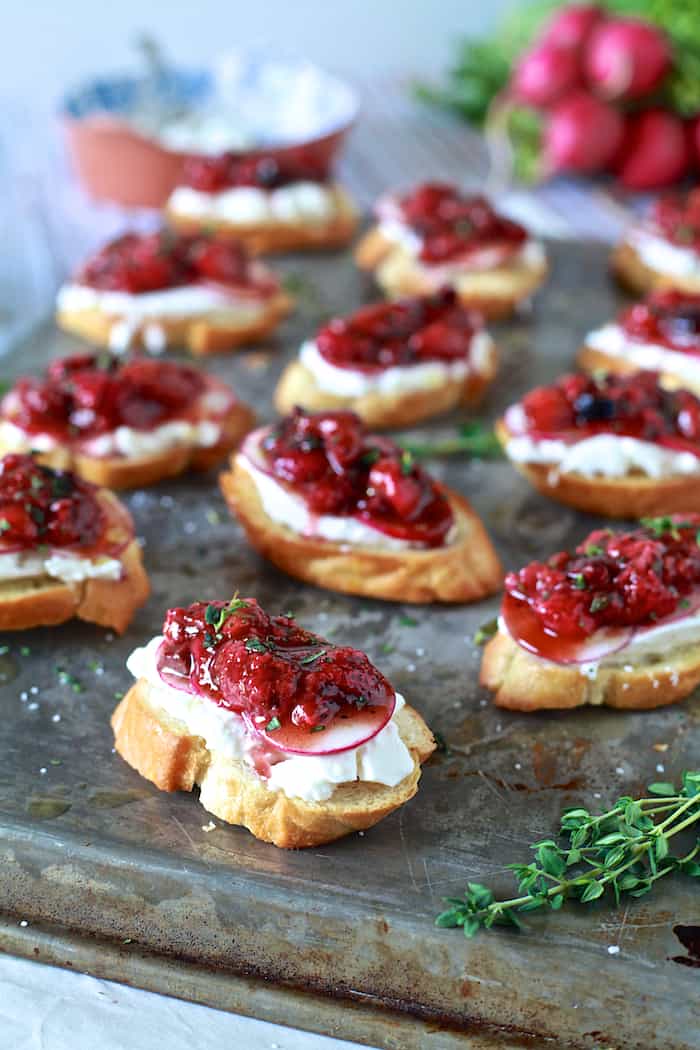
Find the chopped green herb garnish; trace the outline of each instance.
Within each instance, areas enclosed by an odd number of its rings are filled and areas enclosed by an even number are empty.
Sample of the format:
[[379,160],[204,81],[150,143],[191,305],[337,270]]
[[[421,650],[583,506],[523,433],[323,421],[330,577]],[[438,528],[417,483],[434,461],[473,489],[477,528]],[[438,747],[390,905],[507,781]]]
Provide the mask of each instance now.
[[206,511],[206,519],[209,524],[214,525],[221,523],[221,515],[216,509],[212,508]]
[[8,645],[4,645],[0,646],[0,655],[5,655],[9,653],[10,651],[10,646]]
[[679,603],[679,607],[684,609],[690,607],[691,603],[689,600],[684,598]]
[[406,614],[401,614],[398,619],[399,624],[402,626],[406,626],[413,627],[418,626],[418,620]]
[[21,656],[26,656],[24,657],[31,655],[31,650],[29,646],[24,645],[20,647],[20,652]]
[[401,454],[401,473],[405,476],[410,474],[414,468],[414,458],[412,453],[409,449],[404,449]]
[[309,664],[315,661],[326,654],[327,650],[323,649],[315,653],[308,655],[300,660],[300,664],[303,665]]
[[394,652],[394,646],[389,643],[383,643],[380,648],[383,653],[388,654]]
[[584,590],[587,586],[586,581],[582,573],[575,573],[572,577],[573,586],[577,589]]
[[596,544],[592,544],[585,548],[585,554],[590,557],[598,556],[604,554],[604,548]]
[[310,732],[313,733],[317,733],[323,731],[327,728],[325,725],[319,724],[319,725],[312,727],[311,726]]
[[498,619],[496,618],[486,622],[479,627],[475,633],[473,641],[477,645],[482,645],[497,633],[498,629]]
[[243,608],[247,608],[247,603],[235,595],[232,599],[226,606],[222,607],[212,603],[207,606],[205,613],[205,621],[215,628],[216,633],[220,632],[226,620],[237,611]]
[[281,728],[281,723],[278,717],[274,716],[268,723],[266,726],[266,731],[272,732]]
[[361,460],[364,464],[370,466],[377,462],[380,457],[381,453],[378,449],[370,449],[362,455]]
[[432,443],[417,444],[409,443],[402,443],[404,448],[408,449],[417,457],[439,456],[457,454],[464,454],[475,458],[484,459],[502,458],[504,454],[502,447],[494,431],[480,422],[473,421],[462,425],[457,429],[457,436]]
[[604,595],[596,595],[592,600],[589,608],[591,613],[595,613],[605,608],[609,605],[609,598]]
[[263,640],[255,637],[251,637],[245,641],[245,647],[248,652],[264,652],[268,651],[269,647]]
[[84,691],[84,687],[80,681],[71,673],[61,666],[57,666],[56,670],[60,683],[64,685],[69,685],[74,692],[79,693]]
[[9,521],[5,518],[0,518],[0,532],[5,532],[11,529],[11,525]]

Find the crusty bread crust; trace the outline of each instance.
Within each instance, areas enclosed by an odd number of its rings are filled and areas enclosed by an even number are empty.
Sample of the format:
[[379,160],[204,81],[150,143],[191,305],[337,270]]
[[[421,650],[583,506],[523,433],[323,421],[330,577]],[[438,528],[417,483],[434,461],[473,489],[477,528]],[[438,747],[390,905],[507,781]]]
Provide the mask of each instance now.
[[[528,299],[544,281],[548,272],[547,263],[537,266],[517,262],[510,265],[463,274],[454,287],[461,301],[481,313],[486,319],[497,319],[510,316],[518,305]],[[386,239],[376,226],[362,238],[356,249],[355,260],[360,269],[373,271],[377,283],[390,298],[412,295],[428,294],[435,291],[434,285],[416,264],[415,259],[402,247]]]
[[370,393],[355,397],[344,397],[327,392],[318,386],[314,374],[299,360],[292,361],[282,373],[274,395],[275,405],[280,414],[287,414],[297,405],[308,411],[350,409],[360,416],[368,426],[377,429],[406,427],[449,411],[460,405],[471,406],[478,404],[495,377],[498,369],[498,354],[495,346],[482,372],[471,371],[462,381],[449,381],[438,387],[394,394]]
[[184,215],[168,207],[165,213],[167,224],[181,234],[213,233],[218,239],[232,238],[244,243],[249,252],[254,255],[272,254],[305,250],[327,250],[344,246],[353,238],[358,222],[358,215],[348,195],[341,187],[335,186],[333,190],[336,206],[334,217],[326,222],[318,222],[238,224],[224,221],[197,218]]
[[[136,610],[144,604],[150,592],[149,580],[142,563],[141,549],[134,539],[122,552],[119,557],[123,567],[123,576],[120,580],[93,579],[72,583],[64,583],[46,576],[32,579],[5,580],[0,582],[0,630],[22,630],[40,626],[57,625],[75,617],[122,633],[131,621]],[[104,491],[99,497],[107,510],[118,503],[115,496]],[[124,508],[120,508],[120,516],[125,514]]]
[[231,458],[231,469],[220,476],[221,488],[229,508],[240,519],[252,546],[290,576],[329,590],[383,599],[421,604],[436,602],[461,603],[476,601],[497,591],[502,583],[502,568],[484,526],[467,501],[453,491],[447,490],[457,525],[457,538],[447,546],[425,550],[398,550],[351,546],[326,540],[305,537],[274,521],[265,512],[254,481],[235,455]]
[[[156,325],[163,331],[167,348],[186,348],[195,356],[204,356],[222,352],[261,341],[291,312],[294,302],[289,296],[280,291],[266,302],[263,314],[254,321],[238,321],[233,312],[220,311],[184,318],[152,317],[135,329],[130,344],[130,348],[146,348],[143,331],[150,325]],[[76,311],[58,310],[55,316],[58,327],[95,345],[109,348],[112,327],[124,319],[118,315],[108,314],[97,308]]]
[[[700,477],[681,475],[656,480],[637,472],[618,479],[600,476],[591,478],[575,473],[565,473],[558,470],[557,465],[511,461],[512,466],[541,493],[560,503],[588,513],[619,519],[649,517],[678,513],[700,512]],[[495,426],[495,431],[505,452],[509,435],[504,423],[501,419]]]
[[[237,401],[223,422],[221,439],[215,446],[204,448],[192,446],[182,446],[168,449],[161,452],[135,457],[118,456],[106,457],[88,456],[67,446],[60,446],[50,451],[37,454],[36,459],[43,464],[58,469],[70,469],[84,479],[101,487],[117,490],[143,487],[180,474],[188,470],[205,471],[222,462],[230,452],[236,448],[255,424],[255,417],[249,406]],[[0,445],[0,457],[12,450]]]
[[689,276],[684,277],[655,270],[644,263],[632,245],[628,241],[622,240],[614,247],[610,259],[610,267],[614,277],[623,288],[635,294],[644,295],[657,290],[673,288],[694,294],[700,292],[700,280]]
[[569,709],[587,704],[608,706],[621,709],[650,709],[675,703],[687,697],[700,682],[700,645],[663,652],[638,664],[632,663],[609,669],[601,667],[595,678],[586,677],[577,666],[563,666],[542,660],[524,650],[507,634],[499,632],[487,644],[484,650],[479,683],[494,693],[494,703],[500,707],[526,712],[544,709]]
[[189,735],[185,725],[151,702],[151,691],[147,681],[139,679],[116,707],[111,719],[117,752],[136,770],[163,791],[190,790],[196,785],[200,785],[200,801],[207,810],[226,822],[246,827],[257,838],[283,848],[301,848],[319,845],[370,827],[411,798],[416,793],[421,765],[435,749],[435,742],[426,724],[416,711],[407,706],[399,712],[396,719],[400,734],[415,761],[413,771],[394,788],[368,782],[354,782],[337,786],[330,798],[323,802],[308,802],[271,789],[245,764],[208,749],[203,738]]

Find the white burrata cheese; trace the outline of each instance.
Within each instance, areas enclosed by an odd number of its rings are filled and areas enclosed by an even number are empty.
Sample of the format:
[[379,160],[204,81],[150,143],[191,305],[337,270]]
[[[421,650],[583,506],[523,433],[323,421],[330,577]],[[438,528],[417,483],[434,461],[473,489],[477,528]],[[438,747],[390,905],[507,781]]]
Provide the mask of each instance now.
[[[151,430],[143,430],[122,426],[81,444],[81,451],[85,454],[97,457],[116,456],[135,458],[156,454],[179,447],[212,447],[217,444],[221,434],[221,425],[217,422],[205,419],[197,421],[173,420]],[[8,421],[2,421],[0,425],[0,445],[5,451],[24,452],[35,450],[45,452],[57,447],[58,442],[47,435],[36,435],[25,431]]]
[[658,272],[678,277],[700,280],[700,254],[691,247],[685,247],[674,244],[659,234],[643,227],[638,227],[629,231],[626,238],[641,260],[649,267]]
[[668,372],[696,386],[700,385],[700,358],[659,345],[634,341],[619,324],[609,323],[593,331],[586,336],[585,345],[602,353],[623,359],[644,370]]
[[[280,790],[288,797],[319,803],[331,797],[336,785],[360,781],[395,786],[413,771],[414,761],[400,736],[395,717],[406,701],[396,693],[396,706],[391,720],[376,736],[366,743],[338,754],[322,755],[289,755],[271,767],[269,778],[261,778],[270,790]],[[171,687],[157,674],[156,655],[163,638],[157,635],[146,646],[135,649],[126,663],[133,677],[146,679],[150,687],[149,701],[185,725],[189,734],[201,737],[209,750],[220,753],[229,759],[243,761],[255,772],[252,751],[259,742],[248,729],[240,716],[203,697]]]
[[241,226],[285,224],[297,225],[322,224],[336,218],[338,210],[337,199],[332,187],[310,181],[299,181],[271,190],[248,186],[235,187],[215,193],[207,193],[188,187],[179,187],[174,190],[168,202],[168,208],[173,214],[205,221],[223,222]]
[[649,442],[630,437],[611,434],[599,434],[570,444],[559,440],[548,439],[536,440],[526,434],[511,437],[506,444],[506,454],[514,462],[549,465],[556,468],[556,473],[567,474],[573,473],[588,477],[622,478],[632,473],[641,473],[653,479],[700,474],[700,458],[689,452],[672,450]]
[[122,575],[122,566],[120,560],[104,556],[95,558],[83,557],[74,552],[59,553],[55,551],[45,554],[41,554],[35,551],[21,551],[9,553],[0,554],[0,580],[6,581],[36,578],[46,576],[67,583],[81,582],[88,579],[98,579],[119,580]]
[[313,340],[305,341],[300,350],[300,361],[313,375],[319,388],[335,395],[347,397],[359,397],[374,393],[385,396],[402,394],[420,390],[430,391],[450,383],[462,382],[470,371],[482,372],[493,350],[493,340],[486,332],[477,332],[472,340],[469,359],[450,362],[428,361],[417,364],[388,367],[379,372],[367,373],[356,369],[336,366],[325,359]]
[[[255,485],[266,515],[278,524],[282,525],[303,536],[320,538],[351,547],[368,547],[398,550],[421,549],[421,545],[399,538],[390,536],[353,517],[313,513],[302,498],[253,464],[246,454],[240,451],[237,455],[237,464],[249,474]],[[451,537],[449,533],[445,543],[450,543]]]

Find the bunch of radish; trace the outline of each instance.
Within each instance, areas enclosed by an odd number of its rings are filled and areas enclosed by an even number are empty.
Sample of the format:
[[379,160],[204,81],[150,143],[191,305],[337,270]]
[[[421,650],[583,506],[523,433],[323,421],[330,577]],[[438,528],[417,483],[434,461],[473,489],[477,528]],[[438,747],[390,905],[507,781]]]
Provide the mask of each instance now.
[[687,121],[660,103],[663,85],[673,66],[674,56],[670,42],[661,28],[637,18],[612,16],[596,5],[569,5],[557,12],[544,28],[534,45],[516,61],[506,93],[507,104],[536,109],[543,119],[539,170],[543,176],[564,172],[585,173],[613,172],[624,187],[635,190],[655,189],[678,181],[700,161],[700,116]]

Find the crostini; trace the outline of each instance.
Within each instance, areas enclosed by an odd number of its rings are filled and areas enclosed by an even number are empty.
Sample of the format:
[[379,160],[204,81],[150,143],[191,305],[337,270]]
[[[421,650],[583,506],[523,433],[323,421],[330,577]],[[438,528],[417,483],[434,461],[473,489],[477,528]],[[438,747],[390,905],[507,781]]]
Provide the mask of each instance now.
[[318,158],[300,148],[283,154],[243,157],[228,153],[216,156],[191,156],[186,159],[180,184],[173,192],[166,206],[167,221],[175,230],[186,234],[213,233],[218,238],[234,237],[244,243],[252,253],[257,254],[338,247],[346,244],[354,234],[358,217],[348,193],[331,178],[326,165],[320,164]]
[[507,575],[497,632],[485,646],[480,683],[493,692],[497,706],[523,711],[576,707],[587,704],[633,709],[655,708],[684,699],[700,682],[700,514],[686,514],[643,520],[638,527],[624,533],[602,528],[592,533],[573,553],[561,552]]
[[122,633],[149,595],[149,584],[129,513],[112,493],[99,488],[70,473],[41,465],[30,455],[9,454],[0,458],[0,630],[18,630],[59,624],[76,617]]
[[700,394],[700,294],[691,294],[669,289],[651,293],[645,300],[623,310],[617,320],[606,324],[587,335],[577,357],[578,366],[589,372],[607,371],[624,374],[646,369],[660,373],[663,384],[668,387],[683,387]]
[[114,489],[141,487],[192,469],[202,471],[222,461],[254,425],[254,415],[226,384],[189,366],[143,357],[126,360],[104,353],[79,355],[52,361],[44,376],[19,378],[0,402],[0,453],[35,451],[47,465],[73,470],[88,481]]
[[633,518],[685,510],[700,510],[700,400],[688,390],[664,390],[656,373],[646,372],[630,376],[607,375],[594,377],[567,374],[549,386],[536,388],[508,410],[495,428],[509,461],[542,493],[567,506],[613,518]]
[[354,411],[369,427],[384,428],[409,426],[459,406],[477,404],[497,372],[497,354],[494,342],[482,326],[480,318],[461,304],[453,290],[448,288],[432,294],[364,307],[347,317],[333,319],[302,345],[298,358],[287,366],[274,393],[277,410],[284,415],[298,405],[306,410],[347,409]]
[[372,826],[415,795],[422,765],[436,747],[426,724],[360,650],[335,645],[297,625],[292,617],[267,615],[253,598],[228,601],[201,602],[167,611],[163,633],[132,653],[127,666],[137,680],[111,716],[117,752],[143,776],[165,791],[200,789],[199,800],[205,809],[224,821],[246,827],[255,837],[287,849],[316,846]]
[[407,453],[387,438],[367,431],[358,416],[350,412],[306,413],[298,409],[277,424],[252,432],[220,480],[224,497],[258,551],[290,575],[326,589],[384,599],[418,603],[475,601],[497,590],[502,578],[501,566],[483,525],[465,498],[435,482]]
[[700,293],[700,191],[696,189],[684,194],[667,195],[656,200],[642,220],[632,224],[614,249],[611,258],[611,267],[614,275],[622,286],[636,294],[644,294],[661,288],[674,288],[691,294]]
[[244,247],[236,241],[218,242],[204,235],[186,236],[163,230],[149,234],[128,233],[108,243],[86,262],[73,280],[59,288],[56,305],[56,322],[61,329],[118,353],[135,346],[157,353],[169,348],[185,348],[195,355],[207,355],[260,341],[273,331],[293,306],[272,272],[260,262],[250,260]]
[[486,198],[462,193],[456,186],[440,183],[424,183],[409,193],[388,195],[380,199],[375,210],[378,224],[361,239],[356,251],[356,262],[361,269],[373,272],[377,283],[389,297],[430,293],[446,285],[454,287],[462,302],[478,310],[487,318],[507,317],[521,303],[529,299],[547,275],[547,262],[543,244],[531,238],[523,226],[498,214]]

